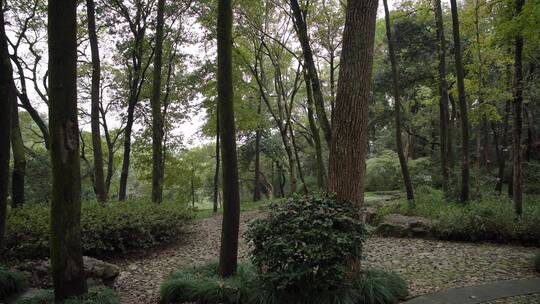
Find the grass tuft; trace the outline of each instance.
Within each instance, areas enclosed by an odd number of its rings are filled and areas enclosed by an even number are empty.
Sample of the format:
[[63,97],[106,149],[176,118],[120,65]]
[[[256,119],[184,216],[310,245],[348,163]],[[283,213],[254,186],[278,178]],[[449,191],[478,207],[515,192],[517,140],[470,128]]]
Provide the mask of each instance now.
[[[121,303],[117,295],[109,288],[101,286],[90,287],[87,294],[86,294],[80,298],[75,298],[64,301],[64,304],[119,304]],[[54,295],[53,291],[48,289],[49,290],[40,290],[35,293],[31,296],[17,301],[13,304],[54,304]]]
[[389,304],[398,303],[400,299],[404,298],[408,295],[406,282],[396,273],[376,268],[371,268],[363,271],[352,280],[352,289],[354,293],[354,303],[371,304]]

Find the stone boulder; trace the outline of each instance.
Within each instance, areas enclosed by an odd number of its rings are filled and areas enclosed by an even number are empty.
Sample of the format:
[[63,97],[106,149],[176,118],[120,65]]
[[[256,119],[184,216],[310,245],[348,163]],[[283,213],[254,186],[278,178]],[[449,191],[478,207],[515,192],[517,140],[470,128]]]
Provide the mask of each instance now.
[[367,208],[362,208],[360,212],[360,217],[363,223],[368,224],[373,224],[375,220],[377,213],[377,208],[369,207],[365,207]]
[[387,237],[429,237],[431,234],[431,230],[432,222],[426,218],[414,216],[407,216],[399,214],[388,214],[383,220],[376,229],[376,234]]
[[[120,272],[120,268],[113,264],[109,263],[90,257],[84,256],[83,258],[86,275],[90,285],[98,285],[103,284],[112,288]],[[32,261],[21,265],[17,267],[19,270],[27,272],[31,274],[30,283],[33,286],[38,286],[44,288],[49,288],[52,286],[51,269],[50,260],[40,260],[38,261]]]

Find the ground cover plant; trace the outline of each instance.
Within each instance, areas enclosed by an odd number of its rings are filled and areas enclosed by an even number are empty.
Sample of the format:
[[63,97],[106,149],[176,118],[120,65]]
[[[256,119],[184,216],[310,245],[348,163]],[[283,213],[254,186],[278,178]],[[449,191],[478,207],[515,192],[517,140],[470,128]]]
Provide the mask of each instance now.
[[13,271],[3,267],[0,267],[0,300],[4,300],[8,296],[15,293],[22,291],[23,289],[27,287],[26,276],[25,274],[17,271]]
[[[181,206],[175,204],[165,203],[157,205],[141,200],[136,201],[116,202],[110,202],[106,204],[86,203],[82,205],[81,221],[83,250],[86,255],[97,257],[106,257],[136,251],[143,251],[159,244],[169,243],[182,235],[185,222],[191,217],[191,213]],[[22,207],[10,210],[7,221],[6,244],[5,256],[19,259],[34,258],[43,258],[49,256],[49,206],[45,204],[29,204]]]
[[[94,286],[96,287],[91,287],[85,295],[79,298],[72,298],[67,300],[62,303],[66,304],[121,304],[120,300],[113,290],[109,288],[101,286]],[[51,304],[55,303],[53,290],[46,289],[48,290],[39,290],[33,293],[31,296],[15,301],[14,304]]]

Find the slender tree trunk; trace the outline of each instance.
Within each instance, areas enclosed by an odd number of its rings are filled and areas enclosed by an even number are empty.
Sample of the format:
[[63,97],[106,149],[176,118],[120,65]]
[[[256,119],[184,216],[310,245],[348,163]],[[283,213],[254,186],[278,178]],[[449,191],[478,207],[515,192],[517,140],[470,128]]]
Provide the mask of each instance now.
[[94,187],[98,199],[101,203],[107,201],[107,194],[104,180],[103,161],[103,157],[101,141],[99,116],[100,86],[100,79],[101,75],[100,70],[100,60],[98,42],[96,30],[95,15],[94,0],[87,0],[86,2],[88,21],[88,29],[90,45],[91,49],[92,67],[91,92],[91,123],[93,150],[94,162]]
[[294,133],[292,126],[293,125],[289,123],[289,132],[291,139],[292,146],[294,153],[294,158],[295,158],[299,176],[302,183],[302,190],[306,195],[309,191],[305,182],[303,173],[300,161],[299,152],[298,154],[298,149],[295,138]]
[[395,57],[394,42],[392,37],[390,17],[387,0],[383,0],[385,15],[386,32],[388,43],[389,54],[391,65],[393,84],[394,98],[394,102],[396,141],[396,147],[401,168],[403,178],[408,200],[411,206],[414,206],[414,196],[412,183],[403,149],[401,129],[401,117],[400,119],[401,108],[399,84],[398,79],[397,62]]
[[293,14],[295,27],[302,50],[306,68],[309,77],[311,81],[312,92],[318,119],[328,145],[330,146],[332,135],[332,127],[327,117],[325,108],[324,99],[322,92],[319,78],[313,57],[313,53],[311,48],[309,36],[307,29],[307,23],[305,19],[306,13],[302,11],[297,0],[290,0],[290,4]]
[[124,143],[123,160],[119,188],[118,200],[123,202],[126,198],[127,184],[129,173],[130,159],[131,143],[131,138],[132,128],[134,120],[135,103],[130,103],[128,106],[128,112],[126,126],[124,130]]
[[219,109],[219,103],[216,107],[216,145],[215,149],[216,157],[216,162],[214,180],[214,185],[213,208],[213,213],[217,213],[218,209],[219,191],[219,181],[220,159],[220,132]]
[[444,24],[441,4],[441,0],[434,0],[437,31],[439,63],[438,69],[439,75],[439,92],[440,134],[441,169],[443,180],[442,184],[445,195],[448,196],[449,192],[449,177],[450,173],[449,154],[451,139],[450,141],[449,123],[449,113],[448,86],[446,76],[446,42],[444,32]]
[[460,112],[462,136],[462,150],[461,173],[461,201],[464,202],[469,201],[469,128],[467,102],[465,94],[464,77],[462,58],[458,11],[456,0],[450,0],[451,6],[455,55],[456,74],[458,89],[458,97]]
[[496,150],[498,165],[497,181],[495,187],[495,191],[501,194],[505,176],[504,177],[506,162],[506,154],[505,152],[507,144],[507,137],[509,126],[509,120],[511,109],[511,102],[507,100],[505,114],[503,122],[503,131],[502,138],[499,144],[499,137],[495,127],[493,127],[493,136]]
[[223,180],[222,184],[223,190],[223,215],[222,230],[219,265],[219,274],[223,277],[228,277],[234,274],[237,268],[239,227],[240,205],[236,142],[233,96],[232,49],[232,25],[233,21],[232,4],[232,0],[219,0],[218,5],[217,30],[218,50],[218,69],[217,73],[218,85],[218,97],[221,128],[220,132],[221,138],[222,168]]
[[192,161],[191,166],[191,194],[192,204],[192,208],[195,209],[195,187],[194,183],[195,175],[194,163]]
[[13,90],[13,72],[9,56],[7,39],[5,30],[4,11],[4,0],[0,0],[0,88],[0,249],[4,249],[4,239],[6,224],[9,176],[10,144],[10,131],[11,107],[10,102],[12,98]]
[[310,80],[308,76],[306,71],[304,71],[304,76],[306,87],[308,120],[314,143],[316,155],[317,171],[317,182],[319,189],[325,189],[325,171],[324,162],[322,154],[322,150],[320,134],[314,117],[312,93],[311,89]]
[[[254,168],[255,166],[254,180],[253,201],[255,202],[261,200],[260,183],[261,176],[260,171],[260,145],[262,134],[262,130],[258,127],[256,131],[255,148],[255,161]],[[261,103],[262,103],[261,99],[259,99],[258,110],[258,115],[260,115],[261,111]]]
[[15,208],[24,204],[25,198],[25,190],[24,188],[25,184],[26,162],[25,149],[20,127],[16,93],[15,85],[12,81],[12,88],[10,93],[11,99],[10,103],[11,105],[11,145],[13,157],[12,186],[12,207]]
[[344,199],[354,202],[359,205],[363,204],[363,193],[365,166],[365,148],[367,143],[368,121],[368,111],[371,94],[374,39],[378,0],[352,0],[347,3],[345,25],[343,36],[343,49],[340,61],[341,65],[339,76],[335,111],[333,119],[332,139],[330,151],[329,170],[329,189],[337,194],[338,199]]
[[77,22],[76,13],[77,5],[76,1],[69,1],[49,0],[48,11],[49,79],[49,128],[51,137],[52,185],[50,251],[55,302],[59,303],[68,298],[84,294],[87,289],[82,254],[80,217],[81,207],[81,193],[77,99]]
[[152,119],[153,143],[152,147],[153,153],[152,186],[152,201],[159,204],[162,200],[163,185],[162,162],[163,123],[161,113],[161,77],[163,48],[164,24],[164,12],[165,0],[158,0],[155,53],[154,56],[154,69],[152,95],[151,101],[152,111]]
[[[520,32],[515,39],[514,76],[514,89],[513,112],[513,150],[513,199],[515,211],[518,216],[522,216],[523,184],[522,159],[523,157],[521,149],[522,121],[523,95],[523,71],[522,64],[523,38]],[[516,14],[519,15],[524,4],[524,0],[516,0]]]

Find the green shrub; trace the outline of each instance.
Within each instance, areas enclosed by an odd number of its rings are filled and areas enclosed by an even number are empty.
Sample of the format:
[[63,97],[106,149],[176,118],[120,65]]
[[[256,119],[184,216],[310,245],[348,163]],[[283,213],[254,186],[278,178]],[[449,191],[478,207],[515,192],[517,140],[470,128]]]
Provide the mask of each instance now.
[[426,217],[433,220],[431,232],[435,237],[448,240],[472,241],[518,242],[528,244],[540,244],[540,202],[536,196],[527,196],[524,202],[523,216],[519,219],[515,217],[512,201],[505,196],[488,195],[465,204],[445,201],[442,191],[425,186],[416,189],[416,207],[411,209],[405,200],[398,205],[381,208],[376,216],[379,223],[387,214],[394,213]]
[[405,298],[408,294],[406,282],[395,272],[389,272],[381,269],[374,268],[370,269],[367,269],[361,272],[352,279],[352,286],[354,303],[371,304],[389,304],[398,303],[399,300]]
[[186,302],[219,303],[227,304],[238,303],[256,303],[257,296],[253,294],[257,289],[256,278],[251,265],[239,264],[236,274],[228,278],[221,278],[218,274],[218,263],[213,262],[205,265],[186,267],[171,274],[161,286],[160,293],[162,303],[181,303]]
[[365,237],[365,229],[358,216],[358,208],[350,202],[336,200],[333,196],[326,194],[319,195],[296,196],[279,205],[272,204],[267,218],[255,220],[250,225],[245,237],[252,245],[251,259],[266,289],[289,296],[293,296],[299,299],[316,299],[320,300],[319,295],[324,294],[328,291],[341,288],[350,268],[349,264],[361,258],[362,243]]
[[[94,203],[86,203],[82,205],[81,221],[83,250],[86,255],[101,257],[148,249],[156,245],[170,242],[183,232],[183,225],[190,214],[180,206],[164,203],[160,204],[138,201],[129,202],[111,202],[105,205]],[[29,204],[20,208],[10,210],[7,217],[6,248],[5,255],[16,258],[43,258],[49,255],[49,206],[42,204]]]
[[535,270],[540,273],[540,250],[535,252],[534,260]]
[[385,150],[373,158],[367,159],[366,164],[365,191],[381,191],[396,190],[402,188],[401,176],[398,157],[396,153],[389,150]]
[[3,267],[0,267],[0,300],[4,299],[10,295],[21,291],[27,287],[27,277],[23,273],[16,271],[9,270]]
[[[108,288],[100,286],[96,286],[89,289],[87,294],[80,298],[69,299],[63,302],[66,304],[120,304],[120,301],[118,297],[114,292],[114,291]],[[30,296],[23,299],[17,300],[14,304],[54,304],[54,294],[52,290],[39,290]]]

